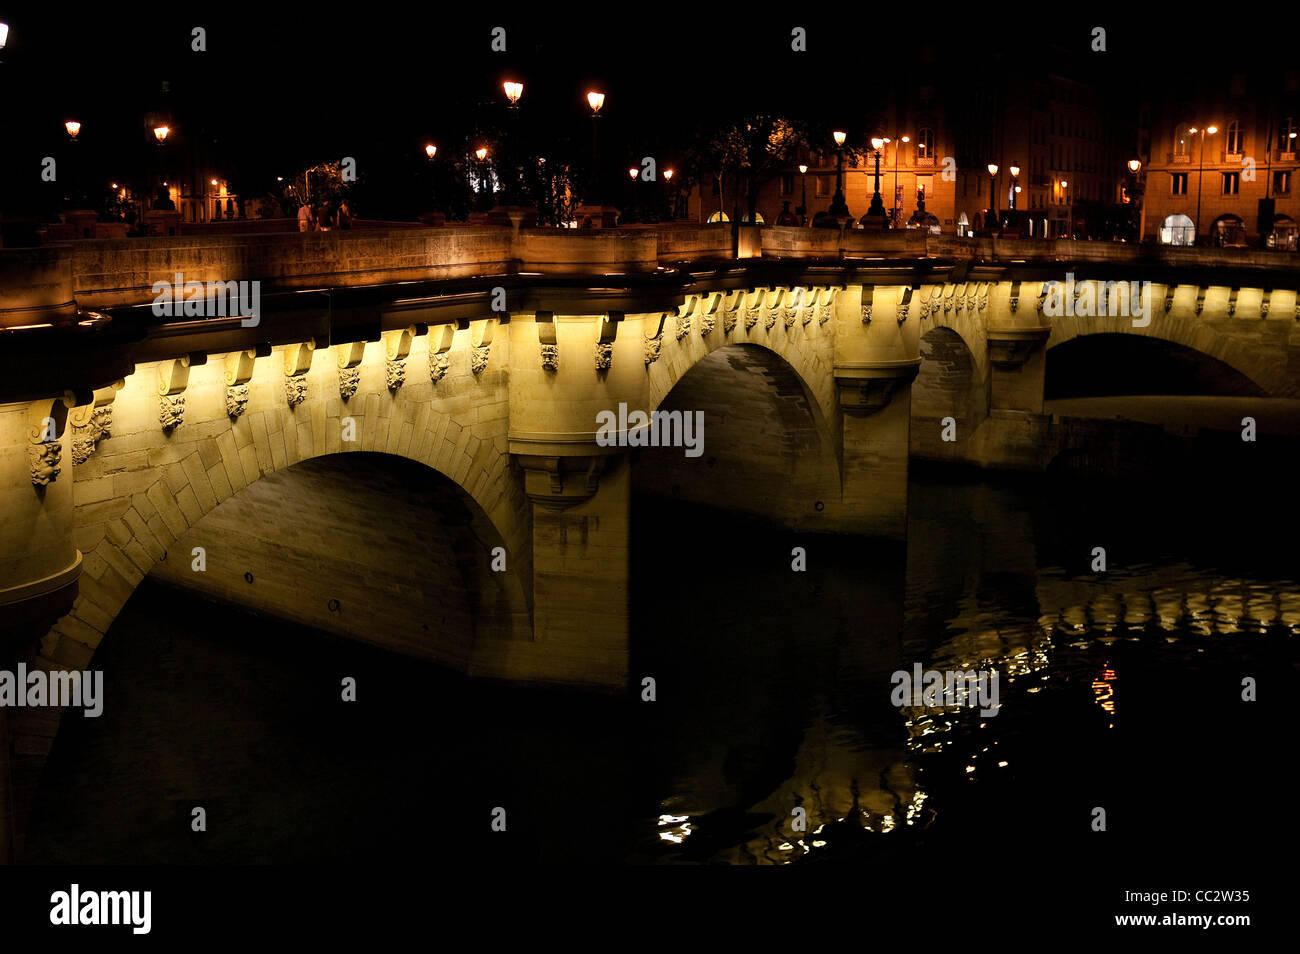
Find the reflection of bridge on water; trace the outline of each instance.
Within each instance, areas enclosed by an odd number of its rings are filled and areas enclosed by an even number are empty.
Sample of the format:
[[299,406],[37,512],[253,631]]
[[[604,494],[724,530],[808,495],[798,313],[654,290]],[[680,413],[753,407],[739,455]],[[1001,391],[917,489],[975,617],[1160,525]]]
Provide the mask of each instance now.
[[[566,233],[494,227],[97,241],[0,253],[0,513],[0,600],[15,653],[48,669],[85,668],[137,583],[174,553],[239,530],[232,513],[263,514],[244,554],[259,570],[212,558],[199,584],[217,596],[381,645],[389,633],[405,633],[401,648],[477,675],[624,691],[628,682],[629,451],[596,444],[597,413],[623,405],[648,412],[683,394],[714,409],[700,470],[681,474],[682,495],[759,511],[787,526],[902,539],[905,533],[909,457],[919,454],[996,466],[1045,467],[1057,449],[1056,424],[1044,408],[1045,353],[1097,334],[1137,335],[1202,354],[1274,398],[1300,395],[1299,272],[1289,257],[1258,253],[785,229],[722,226]],[[371,614],[333,613],[339,591],[354,587],[357,564],[382,582],[384,533],[412,532],[409,513],[389,517],[335,489],[348,478],[303,468],[305,460],[357,450],[410,459],[450,485],[437,521],[470,542],[439,562],[440,576],[424,593],[395,585]],[[1142,328],[1117,318],[1047,318],[1040,309],[1043,288],[1069,271],[1080,281],[1134,278],[1155,282],[1155,316]],[[262,314],[253,326],[231,317],[160,321],[149,309],[154,284],[181,272],[186,281],[262,281]],[[16,786],[29,796],[59,722],[27,713],[9,718]],[[466,633],[422,631],[422,608],[442,591],[468,595]],[[737,476],[763,467],[772,479],[719,496],[717,479],[700,479],[711,457]],[[760,440],[732,425],[757,405],[770,409]],[[328,497],[316,511],[292,509],[308,486]],[[334,504],[338,518],[333,534],[307,533]],[[957,421],[956,441],[938,439],[943,417]],[[346,513],[368,513],[365,531],[350,532]],[[490,567],[498,550],[508,558],[504,574]],[[283,574],[306,565],[311,576],[289,580]]]

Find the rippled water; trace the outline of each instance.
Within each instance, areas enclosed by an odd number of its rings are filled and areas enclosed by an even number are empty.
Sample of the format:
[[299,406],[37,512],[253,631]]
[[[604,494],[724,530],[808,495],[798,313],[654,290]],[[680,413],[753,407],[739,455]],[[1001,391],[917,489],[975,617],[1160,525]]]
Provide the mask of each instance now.
[[[907,548],[781,531],[670,501],[638,499],[635,516],[633,678],[655,676],[655,703],[489,685],[145,583],[95,656],[114,704],[100,720],[68,719],[49,763],[24,858],[25,862],[296,861],[422,857],[436,863],[563,861],[777,864],[846,860],[932,873],[977,869],[991,853],[1030,869],[1048,852],[1101,872],[1157,855],[1230,865],[1243,846],[1291,838],[1289,779],[1300,632],[1300,578],[1290,502],[1202,488],[1193,478],[1177,489],[1037,481],[1013,485],[945,477],[913,480]],[[1003,674],[998,715],[892,706],[890,675],[919,662],[927,669],[997,669]],[[343,707],[336,692],[342,674],[359,678],[360,702]],[[207,807],[209,833],[188,833],[189,807]],[[492,807],[508,808],[508,834],[488,830]],[[1106,843],[1089,826],[1097,806],[1107,810]],[[808,572],[791,572],[790,549],[806,547]],[[1257,679],[1259,702],[1241,701],[1243,678]],[[1106,548],[1107,573],[1092,573],[1093,547]],[[794,808],[806,811],[806,832],[791,828]]]

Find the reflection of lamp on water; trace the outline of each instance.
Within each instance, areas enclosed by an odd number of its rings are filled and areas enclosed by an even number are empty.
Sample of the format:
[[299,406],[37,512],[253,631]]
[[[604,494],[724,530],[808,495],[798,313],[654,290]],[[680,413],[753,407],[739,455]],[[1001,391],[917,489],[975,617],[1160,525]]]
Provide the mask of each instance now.
[[[1092,683],[1092,687],[1097,704],[1113,718],[1116,714],[1116,708],[1114,686],[1116,679],[1116,673],[1107,663],[1100,671]],[[1113,728],[1115,723],[1111,722],[1108,727]]]

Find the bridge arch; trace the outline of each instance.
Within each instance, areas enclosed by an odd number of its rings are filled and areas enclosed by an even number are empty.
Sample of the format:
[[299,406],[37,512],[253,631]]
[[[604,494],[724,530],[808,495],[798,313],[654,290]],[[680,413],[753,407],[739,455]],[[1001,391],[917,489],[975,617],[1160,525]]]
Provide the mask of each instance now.
[[830,523],[841,504],[841,480],[833,420],[827,420],[799,372],[773,350],[741,342],[712,350],[694,364],[659,402],[658,411],[696,416],[702,437],[698,456],[688,456],[678,448],[642,449],[632,457],[633,488],[635,493],[676,498],[801,529]]
[[[305,461],[365,451],[413,461],[456,486],[482,528],[505,548],[512,584],[508,602],[513,615],[506,632],[496,632],[480,659],[478,644],[466,664],[491,675],[505,658],[533,647],[525,627],[533,588],[530,508],[506,445],[508,421],[505,370],[491,367],[473,375],[466,351],[453,351],[450,371],[436,384],[416,370],[425,356],[411,353],[407,383],[390,392],[390,370],[382,359],[362,362],[357,390],[346,403],[341,399],[338,370],[327,351],[304,375],[306,398],[290,408],[279,354],[256,361],[245,408],[237,417],[230,416],[222,361],[192,367],[184,397],[184,422],[168,431],[161,428],[158,365],[140,365],[115,397],[109,430],[67,476],[73,482],[73,541],[84,557],[73,609],[57,620],[27,657],[27,667],[48,670],[88,670],[94,653],[136,587],[201,522],[240,491]],[[18,756],[13,761],[16,827],[20,833],[61,716],[57,709],[13,709],[8,727]],[[378,594],[374,619],[383,619],[382,601],[401,594]],[[355,440],[345,440],[344,424],[353,424]],[[172,557],[191,563],[188,551]]]
[[1289,375],[1282,350],[1261,351],[1257,337],[1232,334],[1231,323],[1246,320],[1241,318],[1207,319],[1181,314],[1179,307],[1167,314],[1153,292],[1151,309],[1156,313],[1145,326],[1135,326],[1133,317],[1119,315],[1090,317],[1062,316],[1051,319],[1051,331],[1046,347],[1050,350],[1080,337],[1103,334],[1137,336],[1161,340],[1190,349],[1217,360],[1250,380],[1266,395],[1274,397],[1300,397],[1300,389]]
[[[919,341],[921,363],[911,391],[911,447],[914,454],[943,457],[956,455],[988,415],[990,385],[987,370],[987,350],[973,350],[965,337],[951,324],[940,324],[922,334]],[[949,432],[955,439],[945,440],[945,420],[950,418],[955,429]]]
[[[362,363],[357,391],[345,402],[340,398],[339,373],[327,352],[305,373],[306,399],[290,408],[277,356],[258,361],[249,388],[247,408],[236,417],[230,416],[221,362],[191,369],[183,422],[169,432],[160,427],[155,365],[140,366],[115,398],[110,432],[74,471],[74,540],[85,560],[74,610],[55,625],[41,647],[44,658],[75,664],[85,653],[74,650],[68,659],[60,661],[57,644],[68,638],[93,650],[132,589],[182,534],[239,489],[302,461],[334,453],[375,452],[410,459],[443,475],[475,502],[502,540],[514,566],[527,570],[531,562],[526,501],[507,454],[504,370],[471,375],[464,352],[452,352],[458,360],[447,377],[436,385],[411,369],[410,381],[394,391],[388,389],[388,372],[383,359]],[[497,391],[498,417],[471,412],[464,389]],[[413,352],[406,361],[418,367],[420,358]]]
[[[712,314],[708,295],[697,304],[690,302],[665,320],[660,356],[649,365],[649,410],[657,409],[672,389],[697,363],[718,349],[743,344],[763,349],[781,358],[797,375],[815,404],[823,422],[833,421],[838,406],[834,378],[834,293],[826,289],[819,293],[825,304],[790,304],[790,290],[783,290],[780,297],[762,289],[738,294],[730,293],[714,303]],[[806,290],[800,301],[808,301]]]

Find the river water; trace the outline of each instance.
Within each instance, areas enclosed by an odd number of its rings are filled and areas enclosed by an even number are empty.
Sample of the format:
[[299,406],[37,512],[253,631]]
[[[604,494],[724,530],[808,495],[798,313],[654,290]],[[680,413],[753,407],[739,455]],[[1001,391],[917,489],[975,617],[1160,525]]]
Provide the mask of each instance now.
[[[992,854],[1029,872],[1047,851],[1102,877],[1159,856],[1168,865],[1203,863],[1226,877],[1248,852],[1289,841],[1300,587],[1293,502],[1188,476],[1171,487],[1060,479],[1007,480],[914,474],[907,547],[788,532],[669,500],[637,498],[634,512],[633,681],[654,677],[655,701],[475,683],[434,667],[227,607],[146,580],[95,655],[111,704],[100,719],[67,718],[50,759],[22,860],[29,863],[358,862],[420,857],[432,865],[535,862],[801,864],[847,860],[895,871],[972,875]],[[1001,674],[998,714],[894,707],[890,676],[917,663],[928,669],[997,669]],[[339,702],[341,677],[358,679],[358,702]],[[208,831],[190,832],[191,809],[205,807]],[[490,831],[493,808],[506,808],[507,832]],[[806,549],[807,571],[791,570],[793,546]],[[1094,547],[1106,549],[1107,572],[1093,572]],[[1242,701],[1245,678],[1256,680],[1258,701]],[[1106,834],[1094,831],[1095,808],[1105,809]],[[806,813],[806,830],[794,829],[795,808]]]

